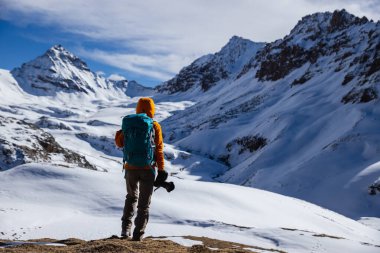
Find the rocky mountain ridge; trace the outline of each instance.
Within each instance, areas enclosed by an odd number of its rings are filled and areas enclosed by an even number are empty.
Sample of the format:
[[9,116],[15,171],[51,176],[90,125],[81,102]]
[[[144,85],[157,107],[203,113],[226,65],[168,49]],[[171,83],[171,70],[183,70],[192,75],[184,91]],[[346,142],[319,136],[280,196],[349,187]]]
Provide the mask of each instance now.
[[[331,13],[318,13],[304,17],[287,36],[283,39],[267,45],[255,58],[251,67],[258,68],[255,77],[262,81],[275,81],[285,77],[292,71],[308,63],[309,65],[302,76],[295,78],[291,85],[301,85],[319,73],[327,71],[333,67],[335,72],[344,72],[345,74],[342,84],[351,86],[352,88],[342,99],[342,103],[353,102],[367,102],[377,98],[378,91],[374,86],[380,82],[380,75],[377,73],[380,68],[380,22],[369,21],[366,17],[359,18],[342,10]],[[328,62],[323,62],[319,59],[331,56]]]
[[[231,78],[239,78],[251,71],[256,73],[254,77],[260,82],[271,81],[276,81],[284,78],[292,72],[302,67],[306,67],[302,74],[294,79],[290,84],[291,86],[303,84],[319,73],[326,72],[333,68],[335,72],[344,72],[345,76],[341,83],[352,88],[340,99],[344,103],[351,102],[355,103],[368,102],[378,97],[378,91],[375,86],[380,80],[378,72],[380,68],[380,22],[369,21],[366,17],[360,18],[348,13],[345,9],[332,12],[317,13],[303,17],[296,25],[287,36],[271,43],[256,43],[234,36],[230,41],[221,51],[213,55],[206,55],[196,60],[190,65],[184,68],[172,79],[157,87],[158,92],[174,93],[178,92],[183,93],[193,87],[200,86],[202,91],[205,92],[222,81]],[[233,67],[234,62],[240,62],[240,65]],[[225,81],[223,85],[227,85],[233,81]],[[323,59],[330,56],[328,63]]]
[[246,63],[248,59],[264,46],[264,43],[257,43],[234,35],[229,41],[219,52],[201,57],[188,66],[183,68],[174,78],[156,87],[156,91],[172,94],[178,92],[184,92],[195,88],[199,88],[203,91],[207,91],[219,81],[234,78],[236,75]]

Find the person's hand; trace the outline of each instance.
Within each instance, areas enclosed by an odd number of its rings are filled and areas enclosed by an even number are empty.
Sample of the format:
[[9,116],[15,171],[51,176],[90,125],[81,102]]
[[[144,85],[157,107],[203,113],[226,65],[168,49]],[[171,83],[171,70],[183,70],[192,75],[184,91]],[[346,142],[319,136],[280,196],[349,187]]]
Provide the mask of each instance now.
[[155,180],[154,185],[155,187],[159,187],[160,186],[165,182],[168,177],[168,173],[164,170],[158,170],[158,174]]

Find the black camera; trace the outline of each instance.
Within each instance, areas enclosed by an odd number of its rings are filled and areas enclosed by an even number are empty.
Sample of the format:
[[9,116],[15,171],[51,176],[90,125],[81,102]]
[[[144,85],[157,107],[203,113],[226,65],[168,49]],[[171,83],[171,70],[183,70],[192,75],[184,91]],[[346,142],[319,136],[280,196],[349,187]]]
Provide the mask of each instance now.
[[155,190],[159,189],[161,187],[165,188],[168,191],[166,192],[170,192],[174,190],[175,188],[175,186],[173,182],[166,182],[167,178],[168,178],[168,174],[166,171],[162,170],[158,170],[158,174],[156,179],[154,183],[154,186],[157,187]]

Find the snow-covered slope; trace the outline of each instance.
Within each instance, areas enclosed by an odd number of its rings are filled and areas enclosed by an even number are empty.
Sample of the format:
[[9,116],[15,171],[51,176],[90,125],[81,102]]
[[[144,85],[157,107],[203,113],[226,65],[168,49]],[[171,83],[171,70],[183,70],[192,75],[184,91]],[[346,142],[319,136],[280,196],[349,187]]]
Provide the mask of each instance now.
[[[169,194],[161,189],[155,192],[153,196],[147,235],[172,237],[190,235],[203,236],[242,243],[263,248],[291,252],[377,252],[380,241],[380,232],[340,215],[306,202],[272,193],[255,189],[227,184],[221,184],[173,178],[177,188]],[[61,239],[69,238],[95,239],[108,237],[120,231],[120,217],[124,202],[125,188],[121,171],[116,169],[107,173],[69,168],[63,168],[37,164],[30,164],[17,167],[2,173],[0,180],[0,200],[2,204],[0,214],[0,238],[26,239],[47,237]]]
[[227,164],[230,168],[227,172],[220,176],[219,180],[236,184],[257,187],[307,200],[355,218],[362,216],[378,216],[380,212],[380,199],[368,196],[367,189],[380,175],[380,170],[374,170],[357,180],[357,175],[368,166],[379,161],[380,147],[380,115],[378,95],[380,87],[380,22],[375,23],[364,18],[357,18],[343,10],[332,13],[317,13],[303,18],[285,38],[267,44],[252,57],[235,79],[223,79],[217,82],[208,91],[195,94],[191,91],[179,92],[172,96],[188,98],[198,102],[187,110],[179,112],[162,123],[166,131],[166,140],[185,149],[212,157]]

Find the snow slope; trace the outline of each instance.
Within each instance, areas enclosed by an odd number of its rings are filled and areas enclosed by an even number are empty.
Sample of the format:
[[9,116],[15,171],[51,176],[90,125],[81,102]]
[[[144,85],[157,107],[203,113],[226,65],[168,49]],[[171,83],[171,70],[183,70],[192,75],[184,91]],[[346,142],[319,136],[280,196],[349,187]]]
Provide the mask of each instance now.
[[[303,199],[320,205],[356,219],[362,216],[380,216],[380,199],[372,196],[368,196],[367,189],[380,175],[379,170],[372,170],[356,180],[358,175],[369,166],[379,161],[380,149],[379,112],[380,56],[380,22],[369,21],[365,18],[358,18],[343,10],[332,13],[318,13],[304,17],[289,34],[282,39],[267,44],[253,55],[239,73],[235,73],[236,78],[219,80],[208,90],[197,89],[181,90],[171,96],[196,101],[195,105],[174,115],[161,123],[167,132],[166,141],[182,148],[221,161],[231,168],[217,179],[221,181],[260,188]],[[158,89],[171,88],[170,81]],[[195,71],[192,75],[200,74]]]
[[[175,191],[169,194],[161,190],[154,194],[151,209],[151,218],[147,230],[147,235],[166,236],[197,235],[244,243],[249,245],[294,252],[309,252],[313,250],[320,252],[378,252],[374,244],[379,244],[380,232],[372,229],[350,219],[306,202],[264,191],[232,185],[172,178],[177,186]],[[51,237],[58,238],[74,237],[88,239],[107,237],[119,231],[125,191],[121,170],[112,170],[108,173],[38,164],[29,164],[20,166],[2,173],[1,182],[1,201],[2,205],[0,214],[2,238],[22,239]]]

